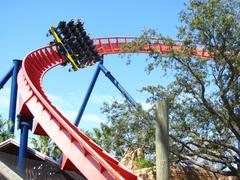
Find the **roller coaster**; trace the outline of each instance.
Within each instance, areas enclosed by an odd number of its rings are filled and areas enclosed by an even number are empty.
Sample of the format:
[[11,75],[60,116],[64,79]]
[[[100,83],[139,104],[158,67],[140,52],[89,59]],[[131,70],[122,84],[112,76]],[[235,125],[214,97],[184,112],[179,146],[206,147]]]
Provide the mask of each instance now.
[[[66,59],[59,51],[57,44],[49,44],[27,54],[24,58],[20,67],[19,64],[17,70],[11,69],[6,77],[0,82],[2,88],[5,82],[9,79],[10,75],[17,74],[17,83],[19,95],[19,105],[18,116],[20,120],[20,127],[22,131],[20,142],[21,145],[19,155],[19,164],[23,166],[24,160],[24,155],[27,143],[26,135],[31,127],[33,122],[32,132],[35,134],[49,136],[61,150],[63,154],[61,164],[61,169],[66,170],[72,170],[80,173],[88,179],[138,179],[137,175],[126,168],[83,133],[62,114],[51,102],[44,91],[42,82],[45,74],[53,68],[64,63]],[[108,37],[104,38],[96,38],[92,39],[97,51],[101,57],[111,54],[128,53],[132,53],[131,49],[121,48],[125,45],[128,45],[137,39],[136,37]],[[179,51],[182,47],[182,43],[177,41],[175,45],[169,45],[158,43],[147,42],[142,49],[137,51],[139,53],[148,53],[154,51],[163,55],[168,54],[174,50]],[[209,59],[210,57],[209,53],[203,48],[199,47],[189,51],[189,55],[204,59]],[[102,60],[98,63],[98,67],[102,65]],[[104,67],[101,67],[97,74],[100,70],[104,71]],[[16,91],[12,93],[16,96]],[[12,113],[15,117],[15,112]]]

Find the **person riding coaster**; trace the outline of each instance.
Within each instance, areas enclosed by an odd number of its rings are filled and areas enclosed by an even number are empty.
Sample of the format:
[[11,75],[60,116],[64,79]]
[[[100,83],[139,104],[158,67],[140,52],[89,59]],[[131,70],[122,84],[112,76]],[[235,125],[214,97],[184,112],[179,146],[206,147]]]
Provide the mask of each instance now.
[[65,21],[61,21],[59,22],[57,27],[51,27],[48,34],[53,35],[53,36],[55,40],[54,41],[61,55],[65,57],[65,61],[61,64],[64,66],[68,64],[70,62],[74,71],[76,71],[82,68],[93,65],[102,58],[100,56],[98,53],[93,41],[87,34],[83,27],[83,23],[79,20],[75,23],[72,19],[70,22],[66,23]]

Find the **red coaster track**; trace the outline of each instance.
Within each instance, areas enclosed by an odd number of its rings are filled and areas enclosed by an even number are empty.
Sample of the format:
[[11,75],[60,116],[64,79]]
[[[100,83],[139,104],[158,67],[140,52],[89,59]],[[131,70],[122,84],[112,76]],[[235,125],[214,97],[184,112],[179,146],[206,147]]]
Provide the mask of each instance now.
[[[47,71],[63,62],[63,58],[59,54],[57,48],[54,46],[49,45],[30,52],[30,53],[25,57],[18,75],[18,84],[20,95],[20,115],[27,116],[33,116],[35,121],[33,131],[35,134],[47,135],[54,141],[64,154],[61,167],[63,169],[69,169],[81,172],[87,179],[137,179],[138,177],[133,173],[128,170],[116,160],[113,158],[90,139],[68,120],[64,117],[50,101],[43,90],[42,81],[44,75]],[[94,39],[95,44],[97,47],[99,54],[103,55],[107,54],[128,53],[131,51],[121,49],[122,45],[133,41],[136,38],[124,37],[116,37],[112,38],[100,38]],[[181,47],[180,42],[179,45],[171,46],[157,43],[149,45],[148,43],[140,52],[143,53],[148,53],[153,48],[162,54],[166,54],[173,50],[179,50]],[[193,51],[190,51],[190,55],[204,59],[208,59],[211,56],[202,48],[198,48]]]

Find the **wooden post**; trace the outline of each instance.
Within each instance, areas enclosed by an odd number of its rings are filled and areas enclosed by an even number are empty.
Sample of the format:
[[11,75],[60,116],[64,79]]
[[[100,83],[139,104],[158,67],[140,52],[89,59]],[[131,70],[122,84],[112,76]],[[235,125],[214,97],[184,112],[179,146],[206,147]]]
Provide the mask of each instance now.
[[159,180],[166,180],[170,179],[169,160],[169,128],[168,113],[168,109],[166,101],[158,101],[156,105],[156,111],[157,115],[156,122],[156,179]]

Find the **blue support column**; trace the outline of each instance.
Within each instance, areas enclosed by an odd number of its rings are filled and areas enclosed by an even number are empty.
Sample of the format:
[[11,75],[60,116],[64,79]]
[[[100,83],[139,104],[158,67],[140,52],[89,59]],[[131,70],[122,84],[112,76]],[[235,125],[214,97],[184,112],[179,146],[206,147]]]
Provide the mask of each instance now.
[[10,78],[11,77],[13,72],[14,66],[7,72],[7,73],[3,78],[2,80],[1,78],[0,85],[0,89],[4,88],[3,87]]
[[74,123],[75,126],[78,126],[79,124],[85,109],[88,102],[89,98],[91,94],[97,79],[99,75],[100,70],[99,66],[103,64],[103,61],[100,61],[95,72],[92,80],[90,84],[84,99],[79,111],[76,119]]
[[32,129],[32,125],[33,117],[25,117],[20,115],[19,118],[19,129],[21,129],[20,142],[18,161],[18,166],[17,166],[19,173],[23,178],[25,173],[26,159],[26,154],[28,143],[28,131]]
[[113,76],[103,65],[104,64],[99,64],[99,66],[101,70],[105,75],[107,77],[111,80],[111,81],[124,96],[134,107],[137,107],[137,103],[135,101],[121,85]]
[[9,119],[11,122],[11,126],[9,127],[9,131],[12,133],[14,133],[15,122],[16,110],[17,94],[17,88],[18,90],[17,83],[17,75],[21,66],[22,61],[20,60],[13,60],[14,67],[13,68],[12,76],[11,91],[10,100],[9,115]]

